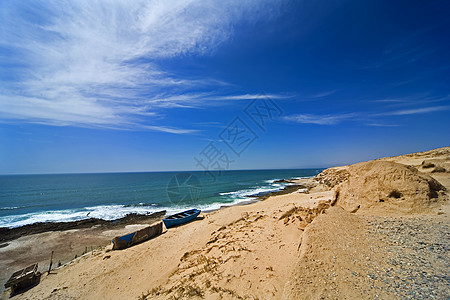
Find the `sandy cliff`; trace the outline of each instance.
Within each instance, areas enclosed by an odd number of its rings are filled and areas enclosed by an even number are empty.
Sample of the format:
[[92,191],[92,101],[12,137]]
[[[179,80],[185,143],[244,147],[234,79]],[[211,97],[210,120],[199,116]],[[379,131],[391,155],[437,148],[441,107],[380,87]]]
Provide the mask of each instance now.
[[334,206],[314,220],[304,233],[299,259],[283,294],[283,299],[370,299],[425,298],[430,297],[444,299],[449,297],[449,268],[450,256],[447,250],[450,245],[448,191],[450,189],[448,167],[450,160],[450,147],[425,152],[393,157],[342,167],[328,169],[317,176],[317,181],[334,192],[331,204]]

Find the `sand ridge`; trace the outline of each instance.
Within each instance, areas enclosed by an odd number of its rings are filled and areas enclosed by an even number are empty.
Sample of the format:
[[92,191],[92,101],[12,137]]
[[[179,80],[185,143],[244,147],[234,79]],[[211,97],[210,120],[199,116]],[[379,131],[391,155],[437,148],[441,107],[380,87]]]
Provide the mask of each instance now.
[[356,164],[351,166],[347,169],[347,179],[334,187],[336,200],[336,204],[349,211],[367,214],[378,214],[382,215],[391,214],[405,214],[431,212],[434,208],[438,207],[447,201],[446,188],[435,179],[428,175],[418,171],[415,167],[409,166],[389,161],[373,161]]

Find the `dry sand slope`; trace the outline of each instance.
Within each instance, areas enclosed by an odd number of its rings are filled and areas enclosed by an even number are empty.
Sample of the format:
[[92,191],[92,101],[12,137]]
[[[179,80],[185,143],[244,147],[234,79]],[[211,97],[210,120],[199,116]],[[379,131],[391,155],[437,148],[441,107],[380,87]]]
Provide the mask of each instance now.
[[315,179],[301,182],[312,187],[309,192],[274,196],[251,205],[230,207],[205,215],[203,219],[172,229],[152,240],[122,251],[94,251],[42,278],[40,285],[14,298],[21,299],[176,299],[200,298],[213,299],[359,299],[380,298],[384,299],[428,297],[449,298],[449,211],[447,191],[450,187],[450,174],[447,170],[450,159],[450,147],[427,152],[385,159],[327,170]]
[[[291,278],[285,287],[283,298],[288,299],[378,299],[426,298],[447,299],[450,295],[449,283],[450,279],[450,256],[448,251],[450,244],[448,193],[450,176],[447,165],[450,161],[450,147],[425,152],[384,159],[343,167],[328,169],[316,178],[334,192],[332,203],[335,207],[328,209],[325,214],[320,216],[305,230],[299,260]],[[426,164],[430,161],[436,164],[431,167]]]

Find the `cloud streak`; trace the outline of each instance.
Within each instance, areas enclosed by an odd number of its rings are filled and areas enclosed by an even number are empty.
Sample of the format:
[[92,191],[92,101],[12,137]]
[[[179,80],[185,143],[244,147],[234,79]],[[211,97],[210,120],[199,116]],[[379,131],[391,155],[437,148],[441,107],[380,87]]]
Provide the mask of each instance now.
[[318,114],[298,114],[284,117],[284,120],[304,124],[329,125],[336,125],[346,121],[354,121],[363,122],[365,126],[378,127],[396,127],[401,125],[385,123],[383,120],[379,120],[383,117],[404,116],[411,115],[424,114],[442,111],[450,110],[450,106],[433,106],[431,107],[425,107],[419,108],[389,111],[378,113],[357,112],[351,113],[329,114],[320,115]]
[[284,117],[285,120],[305,124],[328,125],[335,125],[347,120],[348,120],[357,114],[349,113],[347,114],[329,114],[325,115],[309,114],[300,114],[289,116]]
[[224,102],[228,103],[232,101],[241,101],[259,99],[257,98],[266,97],[280,100],[294,97],[280,94],[242,94],[228,95],[226,96],[203,92],[204,93],[189,93],[173,95],[174,94],[164,94],[158,95],[145,101],[154,107],[171,108],[179,107],[180,108],[202,108],[206,106],[212,106],[223,105]]
[[389,115],[394,116],[409,115],[422,114],[440,111],[450,110],[450,106],[434,106],[432,107],[428,107],[412,109],[399,110],[395,111],[387,112],[383,114],[378,114],[381,115]]
[[[205,1],[201,2],[189,0],[165,1],[138,1],[19,1],[3,8],[5,17],[1,22],[3,32],[0,38],[0,46],[8,51],[0,52],[0,65],[2,73],[11,75],[1,77],[0,98],[0,118],[13,119],[55,125],[65,125],[124,128],[138,128],[176,133],[189,133],[193,130],[173,128],[151,124],[151,116],[157,114],[158,110],[178,107],[191,108],[196,106],[196,102],[213,98],[211,94],[189,98],[184,95],[190,91],[227,84],[212,78],[195,79],[180,77],[167,71],[160,60],[189,55],[210,55],[233,35],[233,25],[244,19],[248,22],[269,16],[272,10],[263,8],[278,5],[256,1]],[[217,95],[218,100],[233,100],[244,99],[243,95]],[[164,98],[160,96],[164,90]]]
[[330,90],[332,91],[328,91],[320,93],[315,94],[309,97],[312,98],[321,98],[329,96],[336,93],[338,91],[336,90]]

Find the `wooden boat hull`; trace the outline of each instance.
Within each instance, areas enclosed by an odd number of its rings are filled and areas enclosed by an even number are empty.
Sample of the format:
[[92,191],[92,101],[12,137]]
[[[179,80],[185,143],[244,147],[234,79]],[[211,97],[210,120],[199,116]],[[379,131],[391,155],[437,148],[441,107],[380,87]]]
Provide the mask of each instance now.
[[164,223],[167,229],[168,228],[178,226],[189,222],[195,219],[200,214],[201,210],[196,209],[192,209],[192,210],[185,211],[168,217],[164,219],[163,220]]
[[147,240],[153,237],[157,236],[161,234],[163,229],[162,222],[158,222],[158,223],[129,234],[120,237],[116,237],[112,240],[113,246],[113,250],[124,249]]

